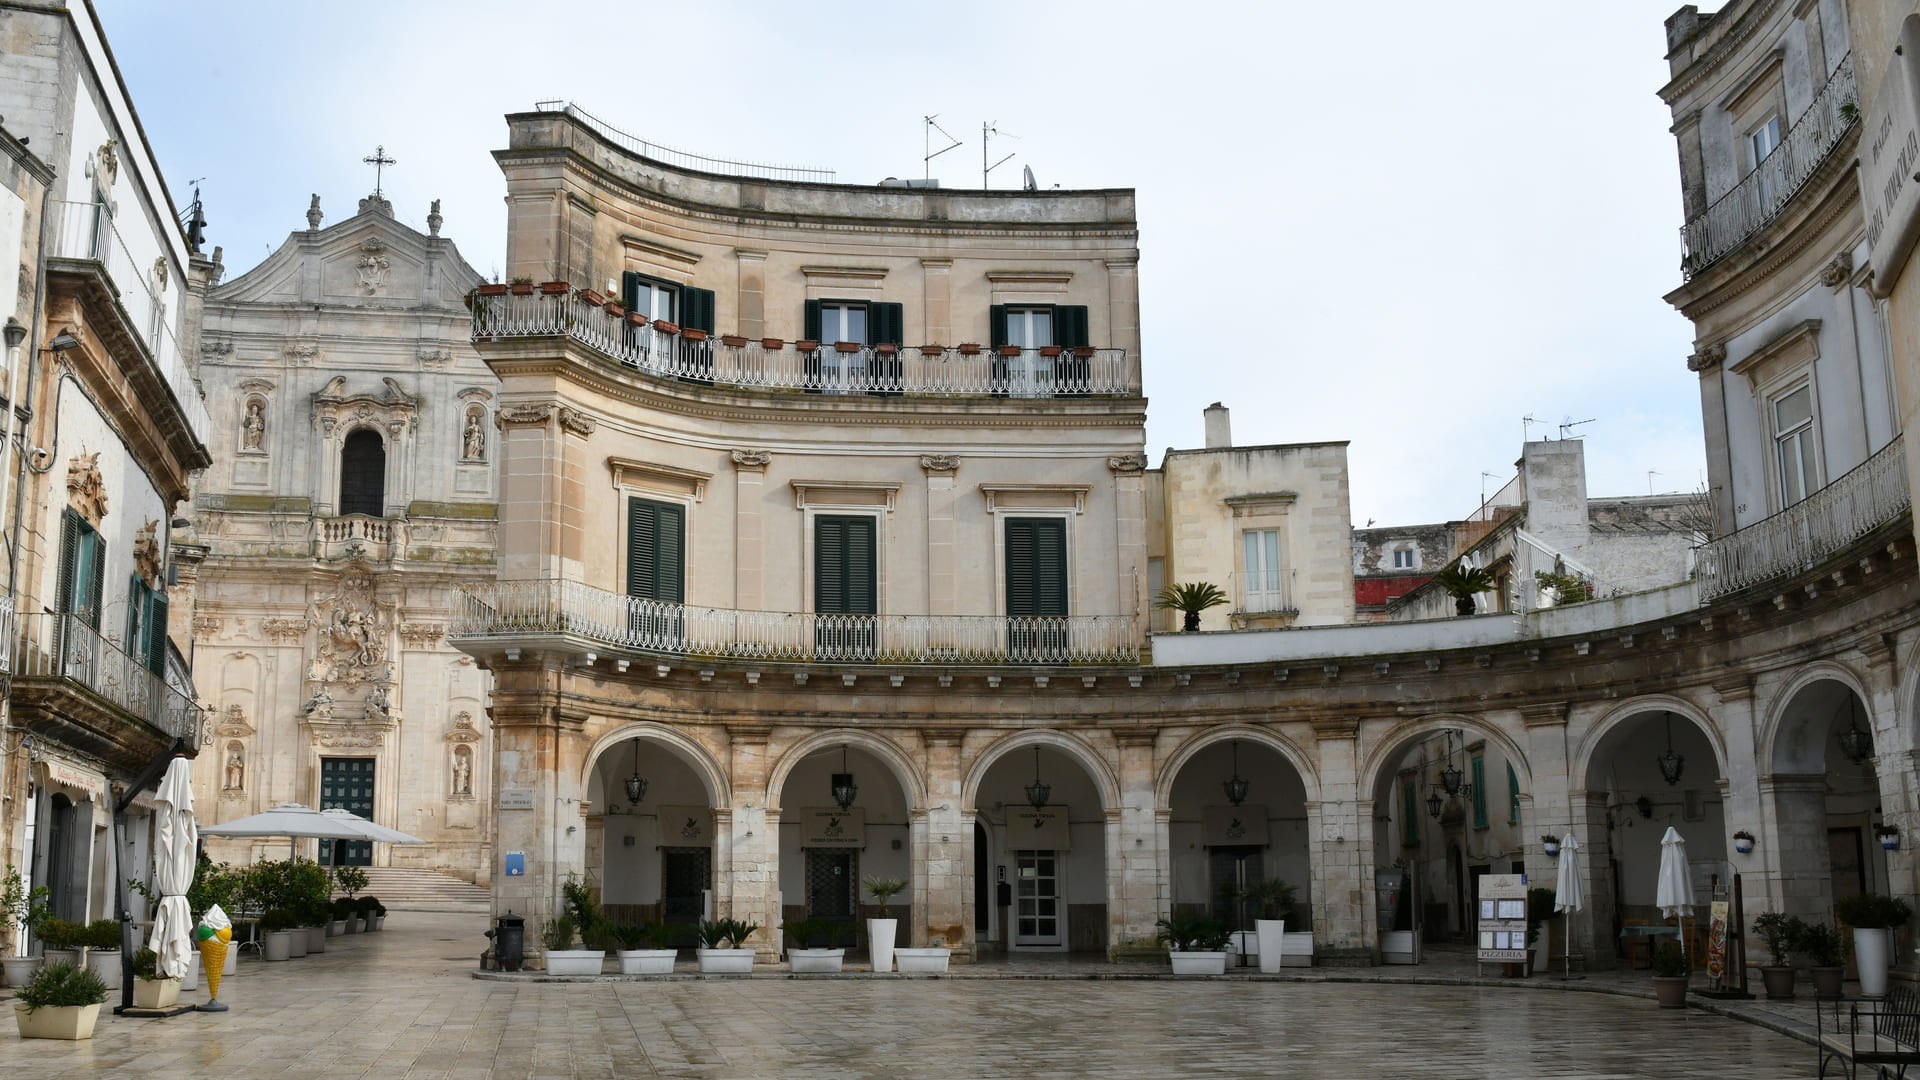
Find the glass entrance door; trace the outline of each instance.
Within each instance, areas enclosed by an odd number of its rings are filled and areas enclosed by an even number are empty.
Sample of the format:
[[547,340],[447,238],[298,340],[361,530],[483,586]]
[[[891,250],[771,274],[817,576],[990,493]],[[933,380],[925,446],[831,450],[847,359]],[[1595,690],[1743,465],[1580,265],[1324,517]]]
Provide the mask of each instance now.
[[[370,758],[323,758],[322,764],[320,809],[343,808],[356,815],[371,820],[373,816],[375,759]],[[323,841],[319,845],[320,862],[324,865],[366,866],[371,864],[371,841]]]
[[1016,930],[1014,945],[1040,947],[1061,945],[1064,941],[1059,892],[1059,859],[1053,850],[1030,850],[1016,852],[1017,876],[1015,891]]

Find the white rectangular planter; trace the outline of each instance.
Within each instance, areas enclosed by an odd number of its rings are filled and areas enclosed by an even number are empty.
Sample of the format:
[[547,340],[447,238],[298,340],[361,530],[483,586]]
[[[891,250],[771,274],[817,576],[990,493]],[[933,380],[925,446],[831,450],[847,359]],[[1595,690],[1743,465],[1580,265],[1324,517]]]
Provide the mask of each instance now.
[[1282,967],[1311,967],[1314,945],[1314,934],[1310,932],[1289,932],[1284,934],[1284,953]]
[[944,973],[948,971],[952,951],[945,947],[896,948],[892,951],[896,969],[902,973]]
[[1196,952],[1173,951],[1169,953],[1173,975],[1225,975],[1228,954],[1226,951],[1210,952]]
[[549,950],[546,954],[547,974],[552,975],[598,975],[602,973],[605,952],[601,950]]
[[21,1038],[33,1038],[75,1040],[88,1039],[92,1037],[100,1008],[98,1004],[83,1006],[45,1007],[35,1010],[30,1016],[24,1004],[15,1002],[17,1024]]
[[621,975],[645,975],[672,974],[678,951],[671,949],[642,949],[638,950],[618,950],[617,955]]
[[796,973],[840,973],[843,969],[844,955],[846,951],[843,947],[832,949],[789,949],[787,953],[791,972]]
[[1407,931],[1386,931],[1381,934],[1380,944],[1383,964],[1394,965],[1411,965],[1420,963],[1420,931],[1409,930]]
[[696,949],[700,972],[704,973],[727,974],[751,974],[755,950],[746,948],[738,949],[702,949]]
[[182,987],[182,981],[178,979],[163,979],[149,980],[136,978],[134,984],[134,1007],[144,1009],[168,1009],[177,1003]]

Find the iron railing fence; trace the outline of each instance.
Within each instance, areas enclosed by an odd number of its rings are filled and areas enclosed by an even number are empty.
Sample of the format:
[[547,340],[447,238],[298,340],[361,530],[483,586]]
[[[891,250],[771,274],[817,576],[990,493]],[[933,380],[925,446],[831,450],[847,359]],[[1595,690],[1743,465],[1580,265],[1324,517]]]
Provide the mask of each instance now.
[[1903,436],[1897,437],[1859,466],[1790,507],[1748,527],[1713,540],[1699,548],[1695,572],[1703,603],[1769,580],[1814,569],[1845,550],[1870,533],[1909,512],[1912,506]]
[[793,390],[826,395],[1062,397],[1137,393],[1124,349],[1083,347],[993,348],[982,346],[902,346],[705,336],[661,322],[646,323],[569,291],[471,296],[473,341],[565,336],[624,366],[652,375],[688,383],[746,389]]
[[455,599],[449,637],[458,643],[564,636],[635,652],[677,657],[798,662],[988,665],[1138,664],[1141,649],[1133,615],[1015,617],[976,615],[865,615],[763,611],[714,608],[629,597],[573,581],[546,579],[462,585]]
[[103,636],[78,614],[45,613],[15,617],[15,632],[8,636],[13,642],[12,671],[15,680],[58,679],[77,684],[119,710],[139,718],[167,734],[192,742],[198,737],[203,711],[191,698],[168,686],[162,676]]
[[544,112],[563,112],[581,121],[607,139],[637,155],[662,163],[692,170],[731,176],[826,184],[836,183],[836,170],[783,166],[710,157],[678,150],[632,135],[597,117],[575,103],[554,99],[536,102],[535,109]]

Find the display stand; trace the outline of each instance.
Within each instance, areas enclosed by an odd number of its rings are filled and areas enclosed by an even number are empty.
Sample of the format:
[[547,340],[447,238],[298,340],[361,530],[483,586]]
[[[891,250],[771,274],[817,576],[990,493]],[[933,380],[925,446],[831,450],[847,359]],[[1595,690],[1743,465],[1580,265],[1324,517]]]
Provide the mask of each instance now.
[[1709,909],[1711,913],[1707,937],[1707,970],[1710,986],[1700,992],[1702,996],[1718,999],[1749,999],[1754,996],[1748,991],[1743,908],[1743,887],[1740,874],[1733,873],[1729,889],[1715,881]]
[[1528,955],[1527,878],[1524,874],[1490,875],[1479,878],[1479,894],[1475,922],[1476,961],[1482,975],[1487,964],[1525,963]]

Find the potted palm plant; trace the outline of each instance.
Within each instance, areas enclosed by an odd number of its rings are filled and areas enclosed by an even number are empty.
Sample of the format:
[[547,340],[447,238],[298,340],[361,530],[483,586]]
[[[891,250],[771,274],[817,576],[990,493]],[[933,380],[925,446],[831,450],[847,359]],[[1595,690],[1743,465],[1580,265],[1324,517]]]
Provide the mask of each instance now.
[[1256,908],[1259,914],[1254,921],[1259,969],[1264,974],[1278,974],[1283,961],[1285,926],[1293,917],[1295,893],[1294,887],[1276,878],[1250,884],[1237,894],[1237,899]]
[[151,949],[143,948],[134,954],[133,960],[134,984],[134,1007],[145,1009],[166,1009],[177,1003],[182,984],[182,979],[162,976],[158,968],[158,955]]
[[843,967],[845,948],[816,947],[815,942],[829,943],[834,939],[836,927],[822,919],[806,919],[783,924],[782,930],[788,942],[786,950],[791,971],[795,973],[840,973]]
[[752,970],[754,950],[742,947],[748,938],[759,926],[730,918],[717,920],[702,920],[698,928],[698,936],[702,947],[696,950],[700,972],[705,973],[732,974],[749,974]]
[[100,978],[108,990],[117,990],[122,986],[121,963],[121,924],[115,919],[98,919],[85,927],[86,966]]
[[48,890],[44,885],[29,890],[15,867],[9,863],[5,878],[0,883],[0,966],[6,985],[17,987],[24,985],[41,962],[36,957],[12,955],[12,949],[21,930],[33,931],[49,917]]
[[666,923],[658,921],[646,921],[638,924],[622,926],[615,931],[619,946],[617,957],[621,974],[635,975],[646,974],[672,974],[678,951],[672,947],[673,928]]
[[1845,953],[1845,940],[1837,927],[1823,922],[1802,925],[1799,946],[1811,958],[1810,976],[1818,998],[1840,998],[1843,992]]
[[1176,913],[1157,920],[1157,940],[1168,947],[1172,971],[1176,975],[1223,975],[1226,969],[1227,947],[1232,935],[1231,926],[1222,920],[1202,915]]
[[1837,901],[1835,909],[1839,921],[1853,928],[1855,961],[1862,994],[1869,997],[1880,997],[1886,994],[1888,968],[1893,930],[1906,924],[1912,916],[1912,908],[1907,902],[1894,897],[1870,893],[1862,893]]
[[897,920],[888,916],[890,899],[906,888],[907,882],[902,879],[868,876],[863,883],[865,888],[874,898],[879,910],[879,916],[867,920],[870,959],[875,972],[891,972],[897,929]]
[[1653,951],[1651,960],[1653,969],[1653,981],[1659,1008],[1684,1008],[1689,980],[1689,962],[1683,949],[1677,941],[1666,941]]
[[1778,912],[1767,912],[1756,917],[1753,922],[1754,932],[1760,936],[1768,952],[1771,963],[1761,967],[1767,998],[1771,1000],[1784,1000],[1794,998],[1794,972],[1788,961],[1788,953],[1806,947],[1806,925],[1797,917]]
[[23,1038],[37,1038],[78,1040],[92,1038],[100,1006],[107,998],[107,988],[96,974],[79,965],[63,961],[44,965],[15,995],[14,1003],[19,1034]]
[[1437,573],[1430,581],[1456,599],[1456,613],[1461,616],[1469,616],[1475,613],[1475,595],[1490,591],[1496,586],[1493,577],[1483,569],[1456,564]]
[[549,975],[601,975],[605,956],[605,950],[577,947],[575,919],[569,915],[561,915],[544,923],[542,931],[542,941],[546,948],[546,969]]
[[1194,632],[1200,629],[1201,612],[1210,608],[1227,604],[1229,600],[1217,586],[1204,582],[1166,585],[1155,597],[1154,603],[1157,608],[1178,610],[1183,613],[1183,632]]

